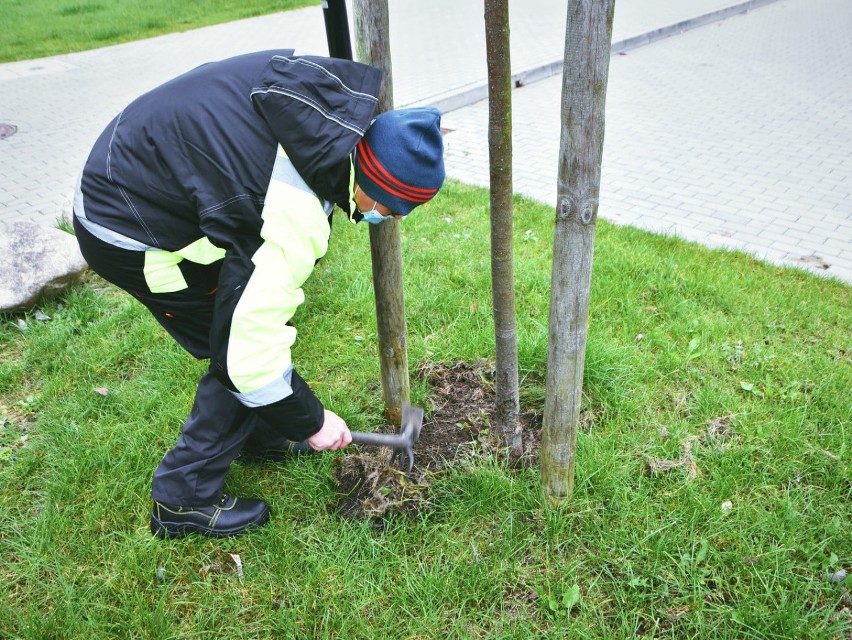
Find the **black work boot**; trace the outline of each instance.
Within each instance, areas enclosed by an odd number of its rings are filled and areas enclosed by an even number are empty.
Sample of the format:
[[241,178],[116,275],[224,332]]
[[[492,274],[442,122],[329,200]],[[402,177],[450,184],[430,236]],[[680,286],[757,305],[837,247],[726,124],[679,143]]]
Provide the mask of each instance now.
[[319,453],[308,444],[307,440],[296,442],[297,441],[284,440],[274,448],[256,448],[250,445],[246,445],[239,454],[239,459],[249,463],[258,462],[283,462],[295,456],[307,455]]
[[185,507],[166,504],[154,500],[151,521],[151,530],[154,535],[160,537],[177,537],[193,532],[212,537],[225,537],[238,535],[250,528],[264,525],[269,520],[269,507],[264,501],[255,499],[241,499],[225,495],[215,504],[205,507]]

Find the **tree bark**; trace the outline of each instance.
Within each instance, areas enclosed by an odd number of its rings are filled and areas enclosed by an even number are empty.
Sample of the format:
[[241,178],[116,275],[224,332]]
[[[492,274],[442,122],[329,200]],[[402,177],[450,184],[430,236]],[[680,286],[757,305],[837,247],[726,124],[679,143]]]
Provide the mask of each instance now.
[[558,175],[556,220],[549,325],[549,343],[541,463],[542,482],[549,502],[557,506],[572,495],[574,484],[575,456],[581,401],[596,220],[598,211],[605,117],[605,104],[611,41],[614,0],[569,0],[562,88],[562,127]]
[[377,114],[394,109],[393,96],[392,63],[391,58],[389,34],[389,16],[387,0],[355,0],[353,5],[355,24],[356,54],[356,60],[375,67],[381,70],[383,74]]
[[495,389],[495,411],[493,426],[502,436],[512,456],[516,458],[522,454],[522,434],[518,419],[519,409],[517,338],[513,272],[513,215],[511,73],[508,0],[485,0],[485,19],[489,104],[490,215],[492,294],[494,315],[496,354]]
[[[369,225],[381,371],[386,421],[400,427],[402,404],[410,401],[402,269],[401,240],[398,220],[389,220],[380,225]],[[357,60],[383,70],[383,77],[377,114],[393,109],[393,89],[387,0],[354,0],[356,54]]]

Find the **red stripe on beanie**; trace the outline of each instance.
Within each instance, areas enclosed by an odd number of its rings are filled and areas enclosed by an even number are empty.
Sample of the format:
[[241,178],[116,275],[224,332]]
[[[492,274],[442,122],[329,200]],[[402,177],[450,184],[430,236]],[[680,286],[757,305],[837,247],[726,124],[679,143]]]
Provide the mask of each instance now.
[[412,185],[408,185],[395,178],[381,163],[376,157],[369,144],[363,137],[359,144],[366,152],[369,161],[381,175],[384,179],[396,185],[401,188],[424,193],[429,193],[433,194],[437,192],[437,189],[429,189],[416,187]]
[[390,194],[411,202],[423,203],[428,201],[437,193],[438,189],[425,189],[406,184],[395,178],[378,160],[366,140],[362,138],[357,147],[361,171],[380,188]]

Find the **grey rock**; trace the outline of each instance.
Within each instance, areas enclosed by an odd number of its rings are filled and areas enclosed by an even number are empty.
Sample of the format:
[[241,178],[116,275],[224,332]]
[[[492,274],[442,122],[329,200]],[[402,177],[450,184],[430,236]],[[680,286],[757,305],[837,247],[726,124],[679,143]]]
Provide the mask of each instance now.
[[88,267],[81,254],[75,238],[64,231],[27,221],[17,221],[4,224],[0,236],[0,311],[6,312],[22,310],[32,307],[41,296],[58,293],[79,279]]
[[67,192],[60,207],[60,214],[61,220],[70,225],[73,225],[73,208],[75,193],[75,188]]
[[845,569],[841,569],[837,571],[825,575],[825,577],[830,583],[837,584],[843,582],[846,578],[848,574]]

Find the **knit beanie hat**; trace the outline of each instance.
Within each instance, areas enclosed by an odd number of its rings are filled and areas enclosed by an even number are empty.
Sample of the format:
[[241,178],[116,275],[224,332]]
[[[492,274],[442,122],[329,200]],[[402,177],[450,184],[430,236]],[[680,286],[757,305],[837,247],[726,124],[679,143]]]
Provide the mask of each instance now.
[[385,112],[377,116],[356,148],[354,168],[356,182],[366,194],[389,209],[395,214],[406,215],[415,207],[432,199],[437,193],[444,181],[443,144],[440,128],[440,112],[434,108],[409,108]]

